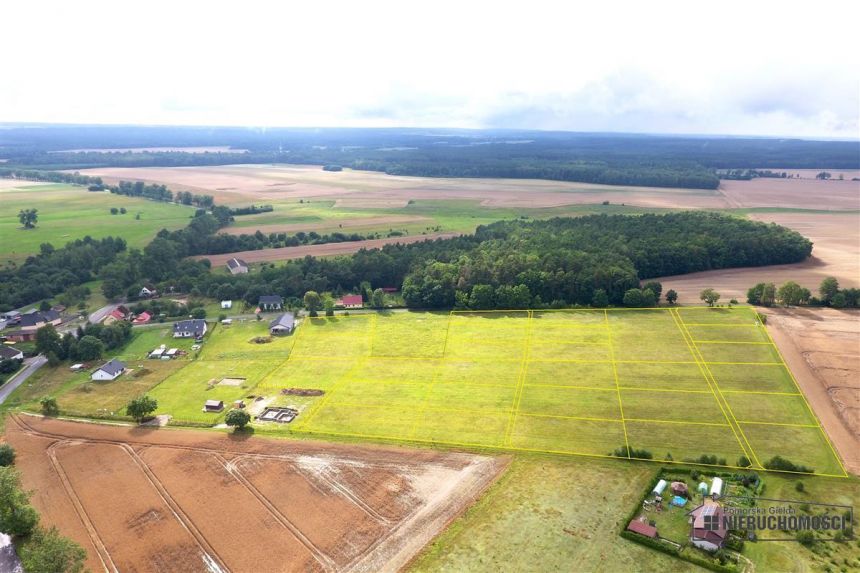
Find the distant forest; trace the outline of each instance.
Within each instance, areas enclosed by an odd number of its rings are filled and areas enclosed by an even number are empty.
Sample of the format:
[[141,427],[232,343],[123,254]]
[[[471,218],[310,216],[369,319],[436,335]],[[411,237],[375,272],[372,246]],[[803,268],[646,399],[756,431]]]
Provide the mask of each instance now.
[[0,269],[0,312],[63,293],[97,277],[103,281],[103,293],[110,298],[126,295],[133,300],[143,285],[221,299],[242,299],[253,305],[261,295],[278,294],[297,303],[306,291],[333,292],[357,291],[364,285],[401,288],[407,306],[415,308],[535,308],[583,305],[603,306],[624,304],[626,291],[639,288],[640,279],[714,269],[800,262],[810,255],[813,245],[798,233],[779,226],[711,213],[691,212],[641,216],[609,215],[529,221],[503,221],[479,227],[474,235],[360,251],[350,256],[321,259],[310,257],[236,276],[209,273],[209,261],[193,261],[186,256],[204,250],[223,222],[201,209],[184,231],[163,231],[141,251],[127,248],[122,239],[78,240],[56,250],[49,244],[19,267]]
[[[12,127],[0,130],[0,156],[9,166],[49,169],[81,169],[91,167],[187,166],[245,163],[317,164],[333,171],[341,167],[413,176],[527,178],[623,185],[715,189],[719,184],[718,170],[739,169],[800,168],[860,169],[860,143],[852,141],[813,141],[786,139],[600,134],[506,130],[410,129],[332,129],[58,126]],[[72,149],[149,147],[230,146],[235,152],[188,153],[182,152],[67,152]]]

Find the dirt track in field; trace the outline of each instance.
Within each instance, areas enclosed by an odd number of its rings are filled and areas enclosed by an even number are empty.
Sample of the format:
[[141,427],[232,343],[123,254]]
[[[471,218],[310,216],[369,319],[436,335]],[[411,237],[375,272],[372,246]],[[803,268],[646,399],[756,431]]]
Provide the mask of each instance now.
[[767,327],[790,369],[841,457],[848,472],[860,475],[860,311],[843,311],[827,308],[786,309],[772,308],[763,311],[768,315]]
[[258,230],[264,234],[275,233],[295,233],[301,231],[318,231],[322,229],[334,229],[346,233],[356,229],[381,226],[433,221],[427,217],[406,215],[402,216],[390,216],[335,219],[308,223],[257,225],[246,227],[233,226],[222,229],[220,233],[233,235],[252,234]]
[[46,524],[55,526],[86,548],[90,570],[238,572],[333,571],[397,571],[483,492],[507,466],[508,459],[433,451],[240,437],[212,432],[182,431],[66,421],[23,415],[8,416],[5,436],[15,449],[25,488],[34,490],[33,502]]
[[432,234],[357,241],[300,246],[237,252],[218,255],[204,255],[192,257],[199,260],[209,259],[214,267],[225,264],[228,260],[235,257],[250,263],[298,259],[307,256],[321,257],[354,253],[363,248],[368,249],[380,248],[385,245],[392,244],[407,244],[430,240],[455,237],[458,233],[438,233]]

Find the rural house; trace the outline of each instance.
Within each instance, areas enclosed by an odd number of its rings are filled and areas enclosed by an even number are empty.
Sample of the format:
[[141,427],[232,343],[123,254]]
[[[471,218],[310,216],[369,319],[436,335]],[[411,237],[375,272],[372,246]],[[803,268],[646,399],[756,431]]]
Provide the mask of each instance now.
[[10,331],[3,334],[4,337],[9,340],[19,342],[26,342],[35,340],[36,334],[36,330],[18,330],[14,331]]
[[22,352],[18,349],[3,345],[0,345],[0,360],[23,360],[24,356]]
[[269,327],[270,333],[274,335],[281,334],[290,334],[293,330],[295,321],[293,313],[285,313],[271,321]]
[[693,519],[690,541],[696,546],[707,551],[716,551],[723,546],[728,534],[723,518],[722,506],[716,501],[706,498],[703,504],[688,513]]
[[231,309],[232,307],[232,300],[221,300],[220,305],[221,309]]
[[22,315],[18,325],[20,329],[25,331],[36,330],[48,324],[57,325],[61,323],[61,318],[59,312],[52,310],[30,313]]
[[126,366],[123,362],[113,359],[104,364],[91,375],[91,379],[95,381],[109,381],[114,380],[120,376],[125,370]]
[[180,321],[174,324],[173,335],[176,338],[199,338],[205,335],[207,331],[207,325],[204,319],[191,319]]
[[227,261],[227,266],[230,273],[234,275],[239,274],[244,274],[249,272],[248,266],[246,262],[240,259],[232,258]]
[[349,309],[357,309],[363,307],[363,300],[361,295],[346,295],[336,302],[337,305]]
[[154,289],[150,289],[145,286],[140,289],[138,296],[140,298],[151,298],[157,295],[157,291]]
[[262,311],[266,311],[281,310],[283,307],[283,301],[282,297],[275,295],[264,295],[260,297],[258,306]]
[[127,316],[118,309],[115,309],[109,313],[105,318],[103,322],[104,325],[109,325],[119,321],[125,320]]
[[143,311],[136,316],[132,322],[133,325],[145,324],[149,323],[151,319],[151,315],[147,312]]

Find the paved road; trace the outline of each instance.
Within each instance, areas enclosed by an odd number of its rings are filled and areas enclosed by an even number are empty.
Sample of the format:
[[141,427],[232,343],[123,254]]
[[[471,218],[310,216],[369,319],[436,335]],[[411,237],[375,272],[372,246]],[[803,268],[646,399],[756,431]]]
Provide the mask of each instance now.
[[47,363],[47,359],[42,354],[35,357],[24,360],[24,367],[0,388],[0,405],[4,402],[12,392],[16,389],[32,375],[36,371],[42,366]]
[[88,319],[89,322],[95,324],[101,322],[111,312],[118,307],[122,303],[117,303],[113,304],[109,304],[89,314]]

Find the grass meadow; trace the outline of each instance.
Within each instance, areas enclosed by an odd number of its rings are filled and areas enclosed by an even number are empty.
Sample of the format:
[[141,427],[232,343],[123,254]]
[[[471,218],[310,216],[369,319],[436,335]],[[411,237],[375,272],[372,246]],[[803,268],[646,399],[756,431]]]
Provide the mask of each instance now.
[[[186,226],[194,211],[189,207],[112,194],[105,192],[89,192],[83,187],[60,184],[23,184],[19,186],[0,186],[0,260],[22,261],[28,256],[39,252],[40,243],[50,243],[57,247],[63,246],[68,242],[88,235],[94,238],[113,236],[124,238],[131,247],[144,247],[162,227],[172,230]],[[34,229],[23,229],[18,219],[19,210],[33,208],[38,209],[38,223]],[[124,214],[111,215],[111,207],[124,208],[128,211]]]
[[[166,329],[142,330],[118,356],[150,371],[142,381],[123,376],[103,400],[101,386],[59,383],[61,406],[112,408],[135,392],[147,390],[159,403],[158,413],[172,415],[177,422],[219,424],[224,416],[201,411],[207,399],[223,400],[228,407],[236,399],[258,396],[300,409],[300,416],[290,425],[259,424],[261,432],[338,436],[361,439],[578,455],[631,457],[693,464],[704,455],[716,458],[717,465],[736,466],[745,458],[758,468],[777,455],[824,475],[845,474],[819,425],[752,309],[740,307],[732,309],[595,310],[426,313],[422,312],[386,312],[303,319],[293,336],[268,338],[267,319],[213,327],[198,354],[164,365],[141,362],[146,352],[162,343],[177,347],[190,342],[173,340]],[[299,397],[280,394],[285,387],[323,390],[322,397]],[[224,378],[242,379],[237,385],[221,384]]]

